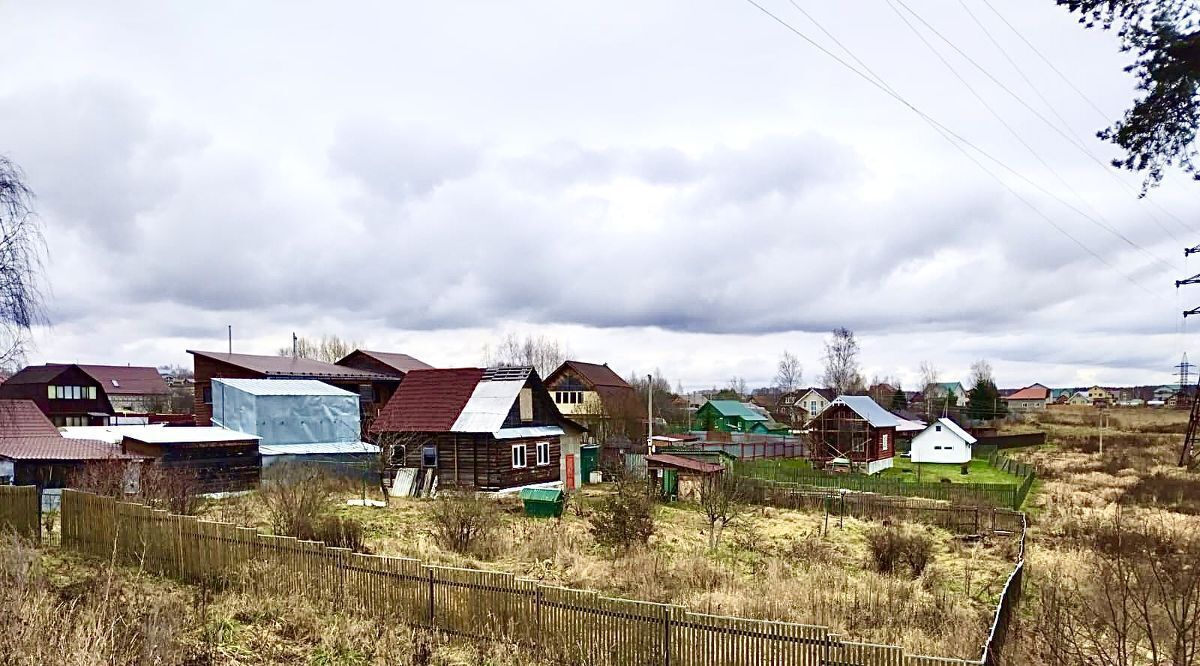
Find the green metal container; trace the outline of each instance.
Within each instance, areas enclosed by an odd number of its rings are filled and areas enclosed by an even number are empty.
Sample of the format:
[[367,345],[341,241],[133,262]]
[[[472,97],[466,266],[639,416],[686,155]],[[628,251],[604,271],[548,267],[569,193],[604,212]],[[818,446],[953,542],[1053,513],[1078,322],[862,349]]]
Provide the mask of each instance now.
[[591,482],[590,477],[591,473],[597,470],[599,466],[599,445],[588,445],[581,447],[581,476],[582,484],[587,484]]
[[563,491],[559,489],[539,488],[526,488],[521,490],[519,494],[524,506],[526,515],[532,517],[561,517],[564,507],[564,498]]

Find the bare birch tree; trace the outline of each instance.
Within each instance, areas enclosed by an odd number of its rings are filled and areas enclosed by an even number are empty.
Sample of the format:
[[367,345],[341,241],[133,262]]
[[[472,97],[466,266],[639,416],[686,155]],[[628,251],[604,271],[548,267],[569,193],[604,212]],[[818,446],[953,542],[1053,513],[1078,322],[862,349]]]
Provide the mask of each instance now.
[[485,344],[483,352],[485,366],[532,366],[543,379],[567,359],[568,353],[565,347],[556,339],[528,334],[523,337],[509,332],[495,348]]
[[861,393],[863,389],[863,378],[860,371],[858,358],[860,351],[858,343],[853,332],[844,327],[832,331],[831,337],[825,342],[823,383],[839,395]]
[[785,350],[780,358],[777,368],[776,385],[780,393],[788,393],[799,388],[803,380],[803,368],[798,358],[789,351]]
[[34,194],[25,182],[23,170],[6,157],[0,154],[0,339],[0,367],[15,370],[23,363],[30,339],[30,328],[44,320],[42,296],[39,285],[42,274],[45,249],[40,223],[34,211]]

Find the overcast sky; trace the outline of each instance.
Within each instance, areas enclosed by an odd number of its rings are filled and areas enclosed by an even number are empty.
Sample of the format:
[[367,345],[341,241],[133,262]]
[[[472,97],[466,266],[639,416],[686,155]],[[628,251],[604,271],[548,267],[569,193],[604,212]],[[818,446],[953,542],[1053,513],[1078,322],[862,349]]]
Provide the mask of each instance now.
[[[235,351],[270,353],[298,335],[332,333],[445,366],[479,364],[483,346],[508,331],[557,337],[578,359],[608,363],[624,375],[656,369],[687,388],[721,386],[736,374],[753,386],[770,382],[784,348],[803,359],[806,383],[819,380],[823,337],[836,325],[858,332],[865,375],[895,376],[914,389],[920,361],[933,361],[945,379],[965,379],[973,359],[990,358],[1001,386],[1164,383],[1195,334],[1182,331],[1180,310],[1200,304],[1200,286],[1177,294],[1172,281],[1200,270],[1183,262],[1182,247],[1200,242],[1200,187],[1175,174],[1146,201],[1136,199],[1140,178],[1101,167],[1117,153],[1092,135],[1127,108],[1135,91],[1113,34],[1084,30],[1051,0],[987,0],[1071,81],[1069,86],[980,0],[908,0],[908,5],[1038,113],[1026,109],[931,33],[923,33],[976,92],[963,85],[884,1],[797,2],[902,97],[1003,164],[968,157],[912,111],[827,57],[744,0],[625,2],[475,1],[433,3],[29,2],[0,4],[6,44],[0,52],[0,150],[24,167],[46,228],[49,327],[38,331],[32,361],[191,365],[185,348],[223,350],[232,323]],[[833,51],[838,48],[786,0],[758,1]]]

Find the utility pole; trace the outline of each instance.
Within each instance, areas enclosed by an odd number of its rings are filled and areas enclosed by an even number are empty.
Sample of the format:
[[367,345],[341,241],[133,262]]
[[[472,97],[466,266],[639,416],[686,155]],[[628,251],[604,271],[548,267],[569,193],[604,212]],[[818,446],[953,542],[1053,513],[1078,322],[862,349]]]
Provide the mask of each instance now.
[[[1193,391],[1191,397],[1191,409],[1187,428],[1180,453],[1179,466],[1184,467],[1191,467],[1197,453],[1197,437],[1200,426],[1200,396]],[[1189,278],[1175,281],[1177,289],[1183,285],[1200,284],[1200,273]],[[1189,365],[1185,354],[1179,367],[1181,380],[1188,378]],[[1200,253],[1200,245],[1183,249],[1185,258],[1195,253]],[[1200,314],[1200,307],[1183,311],[1184,320],[1191,315]],[[1186,397],[1189,388],[1181,383],[1179,395]]]
[[232,354],[232,326],[228,324],[227,328],[228,336],[228,350],[229,354]]
[[1105,410],[1101,409],[1100,413],[1099,428],[1099,454],[1103,457],[1103,441],[1105,425],[1107,413]]
[[653,454],[653,405],[652,401],[653,389],[653,375],[648,373],[647,378],[647,451]]

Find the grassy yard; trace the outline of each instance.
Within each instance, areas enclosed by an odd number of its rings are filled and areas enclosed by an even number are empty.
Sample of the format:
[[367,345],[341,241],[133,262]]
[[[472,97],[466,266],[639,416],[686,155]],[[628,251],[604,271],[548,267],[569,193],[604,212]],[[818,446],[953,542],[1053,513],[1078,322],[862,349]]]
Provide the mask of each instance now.
[[1021,484],[1023,479],[995,468],[986,460],[972,459],[968,466],[968,474],[961,474],[961,466],[957,464],[938,464],[930,463],[914,464],[909,458],[897,457],[893,468],[886,470],[879,475],[884,478],[899,479],[908,482],[940,482],[946,479],[954,483],[976,483]]
[[[1024,480],[1019,477],[994,468],[985,460],[973,458],[968,468],[968,474],[964,475],[960,473],[960,466],[956,464],[920,464],[920,482],[941,482],[944,478],[953,483],[982,483],[1019,484]],[[772,478],[777,470],[781,479],[786,479],[788,473],[799,471],[812,471],[813,467],[807,459],[793,458],[751,461],[745,464],[744,469],[759,473],[766,478]],[[894,460],[894,467],[879,474],[879,478],[898,480],[913,483],[918,481],[916,466],[906,457],[897,456]]]

